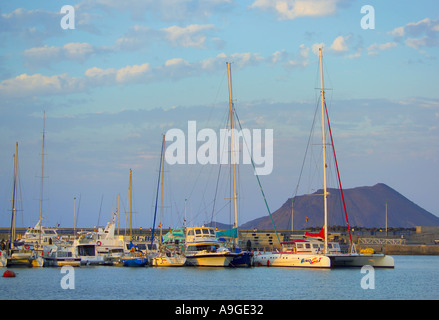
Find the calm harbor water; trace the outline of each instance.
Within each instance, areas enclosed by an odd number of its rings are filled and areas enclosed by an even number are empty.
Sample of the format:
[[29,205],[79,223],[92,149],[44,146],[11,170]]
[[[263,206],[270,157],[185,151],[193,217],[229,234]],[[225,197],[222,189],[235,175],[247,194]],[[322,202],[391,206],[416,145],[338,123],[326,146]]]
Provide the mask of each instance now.
[[361,269],[344,269],[322,270],[263,267],[245,268],[195,268],[191,267],[175,268],[132,268],[101,266],[95,267],[82,267],[74,269],[74,289],[62,289],[63,277],[73,274],[61,273],[61,268],[10,268],[18,275],[14,278],[0,278],[0,300],[105,300],[109,299],[122,300],[272,300],[300,300],[325,299],[336,300],[340,299],[355,300],[423,299],[432,300],[439,300],[439,256],[394,256],[396,269],[376,269],[374,273],[374,289],[362,289],[362,278],[371,274],[361,273]]

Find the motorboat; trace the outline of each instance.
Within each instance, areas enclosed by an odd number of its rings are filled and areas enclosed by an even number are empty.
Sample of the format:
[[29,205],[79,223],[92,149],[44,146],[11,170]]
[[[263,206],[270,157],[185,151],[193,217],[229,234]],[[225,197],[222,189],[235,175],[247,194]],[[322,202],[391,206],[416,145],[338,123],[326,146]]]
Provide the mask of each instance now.
[[100,265],[104,264],[105,260],[105,256],[99,254],[97,248],[98,246],[93,240],[86,237],[80,236],[79,238],[74,240],[73,244],[74,250],[74,255],[78,256],[81,260],[81,265]]
[[57,267],[69,266],[78,267],[81,265],[81,258],[75,255],[74,247],[70,246],[54,245],[44,246],[43,257],[45,261],[44,266]]
[[222,247],[216,236],[214,228],[208,227],[188,227],[186,230],[185,248],[186,264],[190,266],[222,267],[228,267],[233,259],[234,257],[229,249]]

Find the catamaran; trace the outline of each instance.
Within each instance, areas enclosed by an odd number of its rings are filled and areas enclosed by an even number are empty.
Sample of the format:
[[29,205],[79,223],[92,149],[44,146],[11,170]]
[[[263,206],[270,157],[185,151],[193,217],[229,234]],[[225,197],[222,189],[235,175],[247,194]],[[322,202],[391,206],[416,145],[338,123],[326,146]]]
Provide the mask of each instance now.
[[[326,104],[323,77],[323,62],[322,47],[319,51],[320,73],[321,87],[320,91],[321,99],[322,129],[323,180],[324,182],[323,197],[324,201],[324,226],[318,234],[305,233],[305,239],[281,243],[282,247],[280,252],[263,253],[259,252],[255,255],[254,264],[260,266],[283,266],[296,267],[319,268],[348,267],[361,267],[365,265],[369,265],[373,267],[394,268],[394,261],[393,257],[382,254],[367,254],[357,253],[350,234],[350,229],[348,224],[348,229],[350,237],[350,252],[346,254],[341,252],[338,243],[328,242],[327,215],[327,198],[329,193],[327,191],[326,154],[325,119],[327,120],[329,132],[331,135],[331,143],[333,146],[332,136]],[[335,158],[336,168],[338,169],[338,165]],[[339,182],[341,181],[338,173]],[[347,221],[347,214],[345,211],[346,217]]]

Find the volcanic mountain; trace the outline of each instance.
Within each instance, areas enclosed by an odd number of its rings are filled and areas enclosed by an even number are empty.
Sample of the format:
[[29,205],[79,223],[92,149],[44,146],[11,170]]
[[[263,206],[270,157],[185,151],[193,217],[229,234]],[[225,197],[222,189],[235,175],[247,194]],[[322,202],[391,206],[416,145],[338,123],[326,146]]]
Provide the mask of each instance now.
[[[343,190],[347,213],[350,227],[380,228],[385,227],[386,207],[387,203],[387,227],[394,227],[411,228],[417,226],[439,226],[439,217],[436,216],[420,207],[390,187],[382,183],[371,186],[358,187]],[[297,196],[293,199],[289,198],[283,205],[271,214],[277,230],[291,230],[291,217],[293,217],[293,225],[295,230],[313,227],[320,227],[324,225],[323,190],[319,190],[312,194]],[[328,226],[346,226],[346,221],[340,191],[336,189],[328,189]],[[253,229],[272,230],[273,226],[269,215],[247,222],[239,227],[243,229]],[[294,208],[292,216],[292,203]]]

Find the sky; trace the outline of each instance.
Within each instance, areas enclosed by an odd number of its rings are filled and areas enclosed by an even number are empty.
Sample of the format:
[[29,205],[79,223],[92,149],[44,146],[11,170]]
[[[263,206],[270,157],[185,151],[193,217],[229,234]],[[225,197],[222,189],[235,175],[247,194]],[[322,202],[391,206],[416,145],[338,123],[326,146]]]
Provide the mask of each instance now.
[[[343,188],[350,188],[385,183],[428,211],[439,216],[437,193],[439,189],[439,95],[438,90],[439,6],[437,1],[255,0],[142,0],[24,1],[0,2],[0,182],[0,227],[10,227],[12,187],[12,158],[18,141],[20,194],[17,226],[32,227],[39,219],[43,117],[45,113],[45,137],[42,212],[46,226],[72,227],[75,219],[77,227],[103,226],[120,207],[119,226],[127,226],[129,173],[132,168],[132,226],[149,228],[153,223],[162,138],[170,130],[181,130],[189,141],[188,121],[195,121],[198,131],[208,127],[218,134],[227,123],[228,109],[227,62],[231,62],[234,105],[242,126],[252,132],[273,130],[272,150],[266,148],[266,159],[272,159],[273,169],[259,179],[272,213],[295,193],[315,192],[319,184],[301,174],[318,99],[320,84],[318,48],[323,48],[325,90]],[[228,168],[198,163],[165,164],[163,226],[180,227],[186,214],[188,225],[198,225],[213,220],[231,224],[230,195],[218,186],[229,178],[219,178]],[[238,171],[239,224],[267,215],[267,210],[251,165],[241,164]],[[389,203],[389,227],[393,212]],[[269,146],[268,139],[261,146]]]

